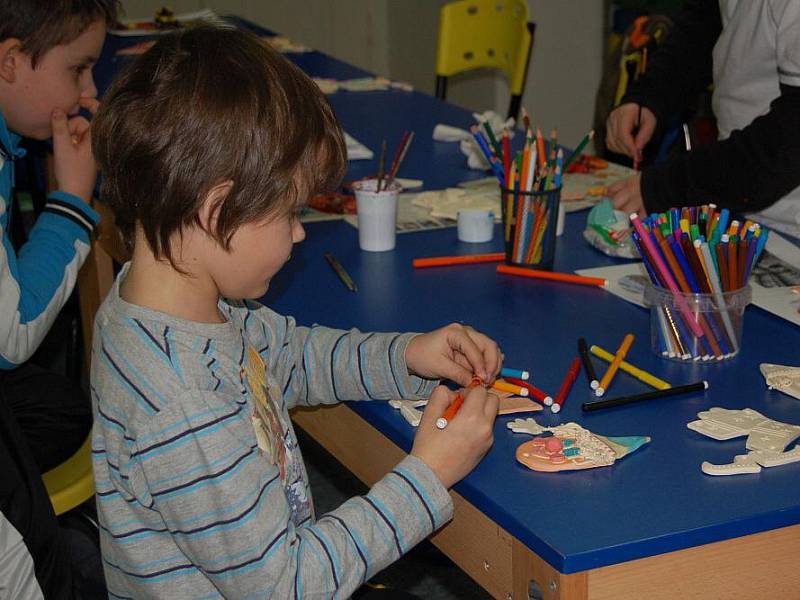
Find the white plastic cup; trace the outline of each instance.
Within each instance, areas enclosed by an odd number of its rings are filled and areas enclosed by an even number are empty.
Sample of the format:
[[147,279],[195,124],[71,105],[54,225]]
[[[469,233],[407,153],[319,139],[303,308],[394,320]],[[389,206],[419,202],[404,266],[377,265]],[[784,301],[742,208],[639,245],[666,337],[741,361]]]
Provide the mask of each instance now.
[[494,227],[494,212],[484,209],[463,209],[458,211],[457,222],[458,239],[462,242],[475,243],[483,243],[491,241],[493,237]]
[[398,194],[401,188],[395,180],[390,184],[388,189],[384,189],[385,180],[382,184],[380,191],[376,191],[377,185],[377,179],[368,179],[357,182],[353,185],[356,198],[360,249],[365,251],[378,252],[393,250],[395,248],[398,201]]

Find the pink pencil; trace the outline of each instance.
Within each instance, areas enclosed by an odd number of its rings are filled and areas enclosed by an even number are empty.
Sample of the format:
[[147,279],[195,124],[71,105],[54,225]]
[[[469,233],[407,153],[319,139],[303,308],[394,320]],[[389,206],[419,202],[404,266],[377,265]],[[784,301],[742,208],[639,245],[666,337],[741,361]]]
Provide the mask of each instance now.
[[688,306],[672,276],[669,270],[664,263],[649,234],[644,227],[636,213],[630,214],[630,220],[639,235],[641,240],[645,245],[659,272],[665,282],[674,295],[677,304],[680,311],[683,315],[686,322],[696,337],[700,338],[705,335],[702,329],[692,316]]

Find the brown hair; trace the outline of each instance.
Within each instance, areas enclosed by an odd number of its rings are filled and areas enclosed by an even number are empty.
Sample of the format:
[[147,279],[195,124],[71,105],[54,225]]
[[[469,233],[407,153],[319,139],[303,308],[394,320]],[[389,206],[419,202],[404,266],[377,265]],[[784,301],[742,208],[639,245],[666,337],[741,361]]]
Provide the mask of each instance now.
[[0,41],[17,37],[22,43],[22,50],[31,56],[31,64],[35,68],[42,56],[53,47],[69,43],[78,37],[95,21],[102,20],[107,26],[111,26],[116,22],[119,6],[119,0],[0,0]]
[[156,258],[167,258],[175,268],[169,240],[185,226],[200,225],[198,214],[210,189],[227,180],[234,181],[231,190],[219,204],[215,229],[208,232],[227,250],[233,233],[243,224],[295,209],[317,193],[335,188],[346,170],[346,153],[340,127],[324,95],[302,71],[254,35],[233,29],[204,26],[165,36],[155,46],[122,72],[111,86],[92,125],[92,144],[102,175],[101,195],[112,210],[129,245],[139,223]]

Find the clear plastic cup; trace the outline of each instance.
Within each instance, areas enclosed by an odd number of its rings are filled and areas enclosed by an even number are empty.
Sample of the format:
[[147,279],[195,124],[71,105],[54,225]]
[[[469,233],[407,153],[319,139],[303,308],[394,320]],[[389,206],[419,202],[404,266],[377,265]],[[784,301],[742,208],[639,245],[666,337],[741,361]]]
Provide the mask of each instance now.
[[741,347],[744,310],[751,300],[751,290],[749,286],[732,291],[715,294],[674,293],[667,289],[650,285],[645,288],[645,300],[650,307],[651,323],[651,348],[658,355],[669,359],[683,361],[719,361],[729,359],[737,355]]
[[366,179],[355,183],[353,187],[356,197],[359,238],[359,245],[362,250],[376,252],[393,250],[395,246],[398,200],[398,196],[401,186],[395,181],[389,184],[388,189],[383,181],[380,191],[377,190],[377,179]]

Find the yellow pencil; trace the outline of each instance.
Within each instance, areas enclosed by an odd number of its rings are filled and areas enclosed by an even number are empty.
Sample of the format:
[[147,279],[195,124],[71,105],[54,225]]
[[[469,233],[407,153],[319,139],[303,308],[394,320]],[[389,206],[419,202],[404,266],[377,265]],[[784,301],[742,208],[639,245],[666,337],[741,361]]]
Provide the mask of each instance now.
[[[645,371],[623,360],[619,363],[619,368],[643,382],[659,390],[668,389],[672,386],[665,381],[660,379]],[[596,356],[610,363],[614,360],[614,355],[596,345],[590,346],[590,352]]]
[[623,340],[612,361],[602,378],[598,387],[595,391],[596,396],[601,397],[604,393],[626,355],[634,340],[634,336],[631,334],[627,334]]

